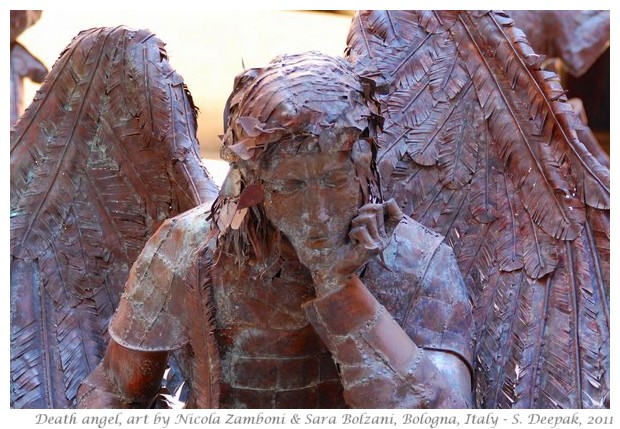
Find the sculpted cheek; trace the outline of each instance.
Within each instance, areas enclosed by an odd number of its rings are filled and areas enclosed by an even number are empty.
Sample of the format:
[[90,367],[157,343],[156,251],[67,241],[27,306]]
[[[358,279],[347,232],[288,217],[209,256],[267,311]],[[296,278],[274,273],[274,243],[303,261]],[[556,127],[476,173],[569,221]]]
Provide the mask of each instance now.
[[286,234],[294,228],[295,220],[300,216],[294,215],[298,208],[298,203],[294,201],[294,199],[289,196],[277,195],[268,195],[265,200],[264,207],[266,215],[272,224],[278,229]]

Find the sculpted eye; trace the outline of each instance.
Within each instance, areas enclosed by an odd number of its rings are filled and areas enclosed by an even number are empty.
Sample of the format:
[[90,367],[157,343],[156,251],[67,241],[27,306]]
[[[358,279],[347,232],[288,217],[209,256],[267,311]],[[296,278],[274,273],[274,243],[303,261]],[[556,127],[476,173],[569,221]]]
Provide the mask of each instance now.
[[300,190],[305,186],[305,182],[298,180],[290,179],[292,180],[281,180],[271,181],[267,183],[269,189],[273,192],[281,194],[292,194]]
[[349,175],[343,172],[334,172],[326,175],[321,181],[324,186],[334,188],[339,188],[347,184],[349,180]]

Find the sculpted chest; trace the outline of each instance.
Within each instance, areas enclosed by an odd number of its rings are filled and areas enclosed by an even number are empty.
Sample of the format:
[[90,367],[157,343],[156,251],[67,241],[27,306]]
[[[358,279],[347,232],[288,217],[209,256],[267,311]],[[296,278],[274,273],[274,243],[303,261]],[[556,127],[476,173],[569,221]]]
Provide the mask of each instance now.
[[228,256],[223,255],[219,263],[213,268],[212,275],[215,306],[216,330],[215,335],[219,345],[222,374],[220,386],[220,405],[224,408],[289,408],[340,407],[343,403],[339,377],[331,356],[308,322],[301,305],[315,296],[309,273],[299,265],[280,259],[266,269],[251,267],[241,270]]

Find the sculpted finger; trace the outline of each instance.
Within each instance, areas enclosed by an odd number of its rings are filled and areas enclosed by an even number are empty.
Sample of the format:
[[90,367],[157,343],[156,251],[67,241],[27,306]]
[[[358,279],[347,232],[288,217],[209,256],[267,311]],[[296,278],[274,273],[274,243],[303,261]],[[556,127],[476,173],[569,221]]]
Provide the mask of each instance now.
[[364,227],[370,235],[371,239],[374,241],[381,238],[380,232],[385,232],[378,229],[376,217],[374,213],[367,213],[369,212],[359,215],[352,220],[352,227]]
[[402,211],[396,202],[393,198],[383,203],[384,210],[386,217],[386,231],[389,237],[392,235],[395,229],[400,222],[404,216]]
[[385,216],[384,205],[382,204],[374,204],[370,203],[363,206],[359,209],[360,214],[372,214],[375,218],[376,222],[376,226],[379,232],[380,236],[385,236],[385,224],[384,220]]
[[383,206],[386,213],[389,219],[395,219],[400,220],[404,216],[402,211],[398,205],[394,198],[390,198],[389,200],[383,203]]
[[361,247],[368,250],[379,250],[379,246],[377,242],[373,239],[365,226],[361,225],[352,228],[349,234],[350,239],[355,242]]

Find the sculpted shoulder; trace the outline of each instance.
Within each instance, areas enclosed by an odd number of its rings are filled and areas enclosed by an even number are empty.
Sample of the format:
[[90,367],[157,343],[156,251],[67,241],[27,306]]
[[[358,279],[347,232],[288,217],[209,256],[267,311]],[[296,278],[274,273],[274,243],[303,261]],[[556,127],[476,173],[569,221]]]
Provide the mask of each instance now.
[[443,237],[405,215],[397,226],[389,243],[380,255],[369,262],[363,271],[362,278],[364,282],[373,295],[386,307],[398,322],[402,323],[407,314],[411,298],[420,288],[427,269],[437,251],[442,244]]
[[183,317],[183,306],[188,278],[196,258],[196,253],[206,245],[211,231],[210,223],[207,219],[211,205],[204,204],[165,221],[149,240],[131,269],[120,303],[109,327],[109,332],[116,342],[128,348],[142,350],[170,350],[180,347],[188,341],[187,332]]
[[455,258],[452,248],[444,242],[444,237],[408,217],[404,217],[396,229],[390,242],[380,257],[368,263],[362,279],[369,289],[415,342],[419,346],[436,350],[445,350],[462,357],[467,364],[471,365],[473,354],[471,339],[473,325],[470,300]]
[[180,263],[205,245],[209,237],[211,230],[211,222],[208,218],[210,214],[211,207],[211,203],[205,203],[178,215],[165,221],[154,236],[164,236],[160,239],[166,241],[164,248],[169,257],[175,259]]
[[384,263],[387,268],[394,272],[398,272],[407,277],[412,277],[419,279],[423,277],[428,265],[439,248],[446,245],[442,245],[444,237],[405,215],[395,230],[391,241],[383,252],[382,257]]

